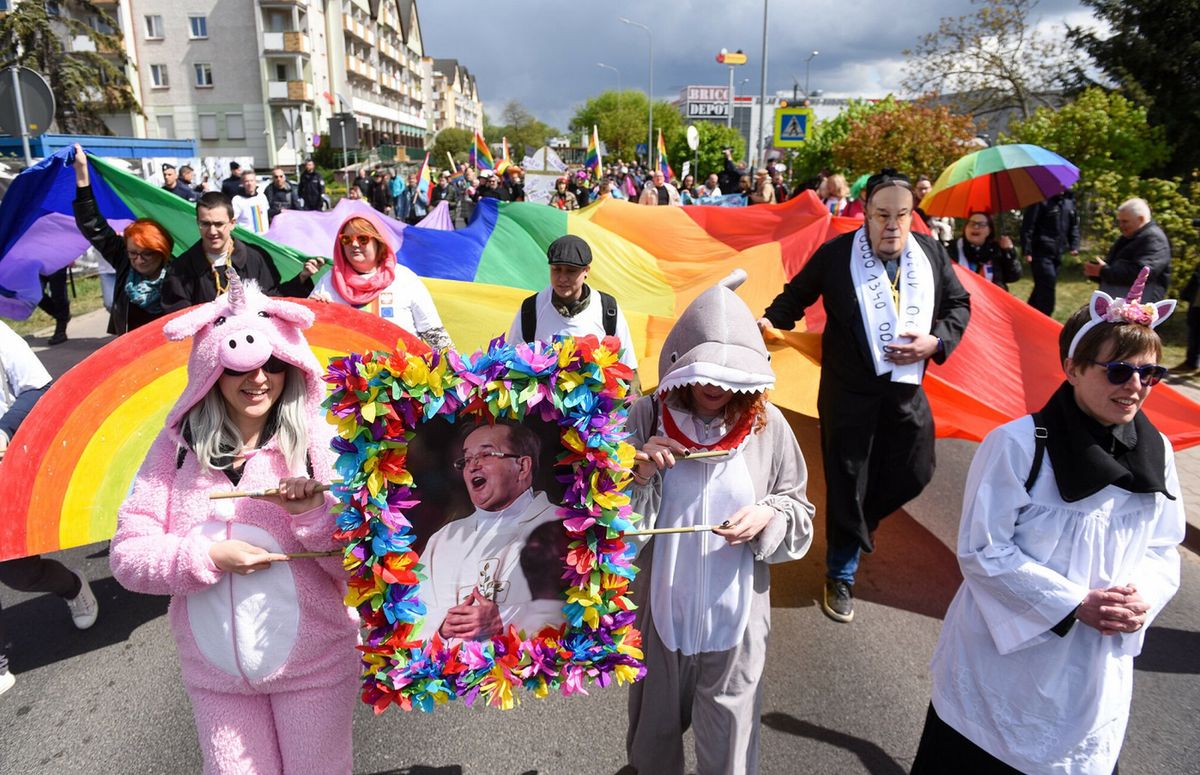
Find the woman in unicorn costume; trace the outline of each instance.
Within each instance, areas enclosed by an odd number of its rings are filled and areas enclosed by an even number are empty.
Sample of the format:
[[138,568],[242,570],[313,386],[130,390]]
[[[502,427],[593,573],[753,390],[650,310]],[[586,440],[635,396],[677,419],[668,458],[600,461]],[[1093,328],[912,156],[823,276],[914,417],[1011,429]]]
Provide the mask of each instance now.
[[[179,653],[183,679],[192,702],[206,773],[345,773],[351,769],[351,718],[357,691],[356,618],[343,604],[344,578],[340,557],[288,559],[287,553],[334,550],[332,499],[315,488],[332,477],[327,441],[330,434],[321,415],[322,372],[301,331],[313,323],[313,313],[299,305],[268,297],[230,272],[230,292],[169,322],[164,330],[170,340],[193,337],[186,388],[148,454],[121,509],[110,555],[114,578],[133,592],[171,595],[169,618]],[[234,487],[249,491],[279,487],[279,496],[210,501],[209,493]]]
[[[630,443],[640,448],[634,470],[633,506],[651,529],[716,524],[721,528],[707,532],[655,535],[639,558],[638,601],[647,672],[645,679],[631,687],[627,744],[629,762],[643,774],[684,772],[683,732],[694,725],[699,773],[752,773],[758,771],[760,681],[765,661],[770,612],[768,563],[800,559],[811,545],[813,507],[806,497],[807,470],[800,448],[782,413],[764,398],[776,378],[752,313],[733,291],[746,277],[740,270],[689,304],[665,340],[660,361],[661,382],[655,395],[643,397],[632,407],[629,419]],[[724,450],[726,455],[686,459],[688,451]]]
[[1180,586],[1180,558],[1176,548],[1185,535],[1184,510],[1171,446],[1139,409],[1166,370],[1158,364],[1163,348],[1155,329],[1170,313],[1176,302],[1140,303],[1143,274],[1124,299],[1094,291],[1090,304],[1073,315],[1060,334],[1060,349],[1066,380],[1041,411],[998,427],[985,438],[972,462],[966,486],[957,553],[964,581],[948,610],[932,663],[933,693],[913,773],[996,772],[1110,774],[1117,763],[1129,715],[1135,657],[1142,649],[1145,630]]

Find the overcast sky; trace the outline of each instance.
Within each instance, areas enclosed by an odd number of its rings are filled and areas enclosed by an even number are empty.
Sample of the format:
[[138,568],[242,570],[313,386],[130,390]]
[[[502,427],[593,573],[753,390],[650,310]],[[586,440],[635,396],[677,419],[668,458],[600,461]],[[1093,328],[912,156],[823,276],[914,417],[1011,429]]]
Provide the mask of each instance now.
[[[736,93],[758,93],[764,0],[504,0],[424,0],[418,2],[426,55],[456,58],[475,74],[488,117],[498,121],[505,102],[516,98],[542,120],[564,130],[577,106],[589,97],[616,86],[617,74],[595,66],[600,61],[619,68],[623,88],[646,90],[648,83],[647,35],[643,30],[620,23],[619,15],[648,25],[654,34],[654,95],[672,100],[686,84],[728,84],[728,69],[714,60],[720,48],[744,50],[751,59],[735,76],[752,80],[735,88]],[[810,87],[831,96],[881,97],[900,88],[903,49],[912,47],[921,35],[936,30],[941,16],[958,16],[972,11],[971,0],[769,0],[768,92],[792,88],[794,76],[803,88],[806,58],[816,49],[821,53],[811,61]],[[1035,13],[1042,23],[1063,31],[1063,22],[1086,25],[1093,17],[1077,0],[1042,0]]]

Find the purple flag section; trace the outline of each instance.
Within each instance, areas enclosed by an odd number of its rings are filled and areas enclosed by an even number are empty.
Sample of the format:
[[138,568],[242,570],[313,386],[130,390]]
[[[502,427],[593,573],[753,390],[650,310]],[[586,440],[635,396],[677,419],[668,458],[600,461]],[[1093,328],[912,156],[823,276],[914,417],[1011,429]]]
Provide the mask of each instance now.
[[[285,210],[275,217],[264,237],[269,240],[291,247],[308,255],[318,255],[327,259],[331,258],[339,227],[356,212],[374,213],[388,228],[390,232],[383,235],[398,255],[404,240],[403,233],[409,227],[402,222],[377,212],[362,200],[341,199],[332,210],[326,212]],[[453,230],[453,221],[446,203],[442,202],[415,226],[415,227],[446,231]]]

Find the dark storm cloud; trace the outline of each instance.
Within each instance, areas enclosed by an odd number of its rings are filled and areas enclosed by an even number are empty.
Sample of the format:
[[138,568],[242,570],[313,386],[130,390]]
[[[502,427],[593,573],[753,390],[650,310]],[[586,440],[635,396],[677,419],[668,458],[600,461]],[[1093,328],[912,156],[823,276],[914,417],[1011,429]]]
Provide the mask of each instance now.
[[[763,15],[762,0],[657,0],[616,0],[596,3],[541,0],[427,0],[419,5],[425,49],[432,56],[457,58],[474,73],[489,116],[495,121],[507,100],[518,100],[542,120],[564,129],[576,107],[589,97],[616,85],[616,75],[595,65],[601,61],[619,68],[623,88],[646,90],[648,77],[646,32],[618,22],[621,15],[650,26],[654,35],[654,92],[658,98],[673,98],[688,84],[727,84],[729,70],[713,59],[720,48],[744,49],[751,62],[738,70],[738,93],[758,93]],[[904,49],[913,47],[921,35],[936,30],[941,16],[956,16],[972,12],[971,0],[897,2],[893,0],[861,0],[857,2],[814,2],[802,0],[770,0],[767,92],[792,88],[794,77],[803,89],[806,59],[814,49],[821,53],[811,61],[810,86],[834,96],[880,96],[899,88]],[[1049,25],[1068,17],[1077,24],[1088,16],[1076,0],[1043,0],[1034,13]]]

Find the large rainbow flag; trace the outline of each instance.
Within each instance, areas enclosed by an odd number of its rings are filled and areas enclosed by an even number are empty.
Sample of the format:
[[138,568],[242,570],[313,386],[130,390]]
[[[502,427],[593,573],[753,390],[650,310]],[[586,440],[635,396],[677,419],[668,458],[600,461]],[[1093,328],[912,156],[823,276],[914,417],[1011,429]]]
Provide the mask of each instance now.
[[[481,200],[470,225],[456,232],[410,227],[399,233],[398,259],[425,279],[458,350],[471,351],[509,330],[522,299],[547,285],[550,277],[544,251],[553,240],[569,232],[589,241],[595,256],[589,283],[616,296],[630,323],[643,386],[656,385],[658,353],[676,315],[697,295],[736,268],[746,269],[750,279],[737,291],[753,311],[762,310],[820,245],[834,235],[858,228],[862,221],[832,216],[810,191],[783,204],[749,208],[693,207],[655,208],[609,199],[570,213],[537,204]],[[1063,379],[1056,354],[1060,325],[978,276],[957,268],[960,279],[972,295],[972,318],[962,343],[944,366],[931,366],[925,382],[939,436],[978,440],[998,425],[1041,407]],[[64,157],[58,164],[40,165],[22,174],[0,206],[0,245],[20,244],[35,229],[66,241],[75,232],[61,220],[73,195],[74,175]],[[771,336],[769,344],[779,379],[771,398],[781,407],[815,417],[824,313],[817,303],[796,331]],[[159,218],[183,247],[198,239],[193,213],[185,201],[92,158],[94,186],[105,214],[137,213]],[[1200,443],[1200,406],[1161,383],[1146,404],[1146,412],[1179,450]],[[138,390],[140,413],[166,412],[172,391]],[[40,533],[48,542],[29,551],[65,548],[74,537],[95,532],[65,529]],[[122,493],[140,462],[125,454],[126,471],[108,471],[117,480],[91,483]],[[299,264],[299,252],[262,241],[281,268]],[[30,259],[10,250],[0,254],[0,275]],[[35,193],[16,204],[13,189]],[[97,423],[109,408],[90,412]],[[20,234],[9,226],[25,224]]]

